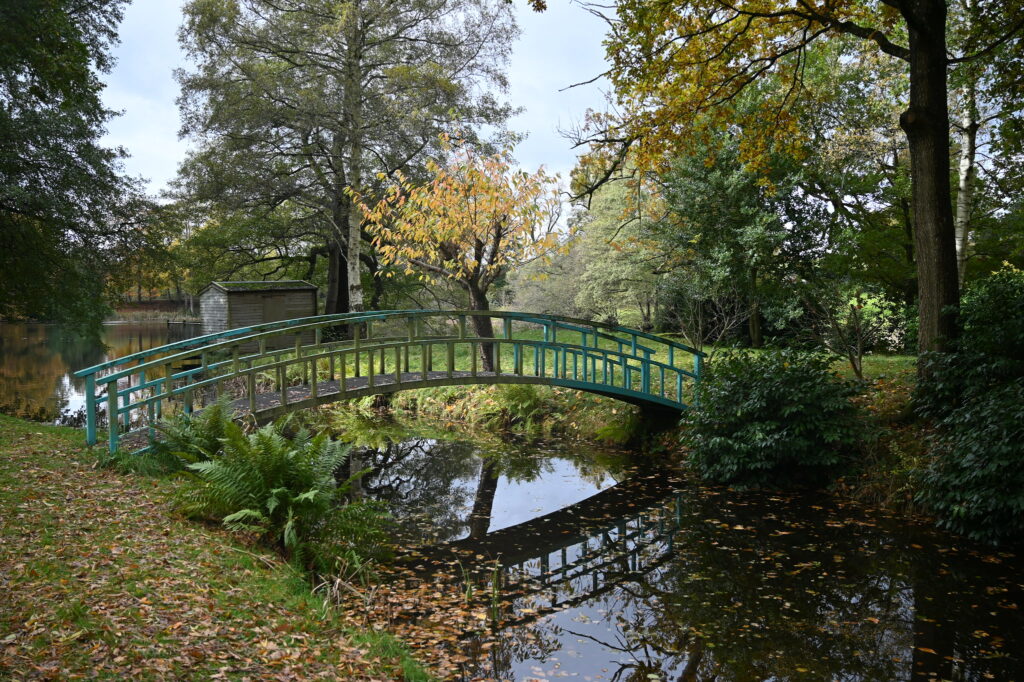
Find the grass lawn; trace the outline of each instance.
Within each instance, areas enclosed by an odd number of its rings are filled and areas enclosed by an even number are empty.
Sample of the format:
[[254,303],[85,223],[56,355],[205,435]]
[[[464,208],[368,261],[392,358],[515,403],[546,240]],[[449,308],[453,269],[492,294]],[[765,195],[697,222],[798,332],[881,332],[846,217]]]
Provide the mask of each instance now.
[[311,593],[304,579],[270,553],[240,543],[221,529],[203,527],[176,516],[167,501],[171,483],[94,469],[95,457],[84,449],[79,430],[39,425],[0,415],[0,679],[73,679],[81,677],[167,679],[429,679],[401,643],[386,633],[362,632],[346,624],[344,614],[325,609],[322,601]]

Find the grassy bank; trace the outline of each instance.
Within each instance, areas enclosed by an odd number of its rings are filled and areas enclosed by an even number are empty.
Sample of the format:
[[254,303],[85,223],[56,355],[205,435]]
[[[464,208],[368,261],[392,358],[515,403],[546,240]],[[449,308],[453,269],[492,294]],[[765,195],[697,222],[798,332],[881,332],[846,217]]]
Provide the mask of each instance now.
[[0,415],[0,677],[18,679],[71,679],[96,675],[103,678],[208,679],[216,676],[286,679],[428,679],[401,644],[387,633],[359,631],[341,611],[324,608],[324,600],[312,593],[305,578],[271,554],[245,544],[217,528],[203,527],[177,517],[168,504],[172,483],[118,474],[94,468],[95,457],[84,449],[78,430],[39,425]]

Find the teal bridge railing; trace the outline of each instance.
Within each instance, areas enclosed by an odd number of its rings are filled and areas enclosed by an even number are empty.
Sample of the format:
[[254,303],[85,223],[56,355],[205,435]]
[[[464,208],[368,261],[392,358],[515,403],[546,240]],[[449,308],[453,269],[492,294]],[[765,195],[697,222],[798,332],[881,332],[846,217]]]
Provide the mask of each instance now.
[[[685,345],[634,329],[559,316],[499,311],[390,310],[299,318],[205,335],[122,357],[74,373],[84,379],[87,441],[96,444],[102,420],[107,424],[107,446],[111,452],[121,448],[144,449],[157,436],[154,426],[160,418],[179,412],[191,413],[226,394],[237,411],[263,422],[290,411],[338,400],[430,386],[462,384],[534,383],[579,389],[646,406],[677,411],[686,410],[701,375],[704,354]],[[491,317],[493,337],[474,335],[472,316]]]

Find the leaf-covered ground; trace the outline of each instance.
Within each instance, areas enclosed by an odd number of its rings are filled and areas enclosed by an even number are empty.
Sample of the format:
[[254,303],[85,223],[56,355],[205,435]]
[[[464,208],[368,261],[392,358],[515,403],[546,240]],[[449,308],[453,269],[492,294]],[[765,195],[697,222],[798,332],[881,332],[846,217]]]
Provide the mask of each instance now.
[[168,484],[94,468],[95,458],[83,449],[78,431],[44,426],[0,416],[0,678],[33,679],[124,678],[167,679],[334,679],[357,680],[402,678],[402,665],[413,679],[423,675],[389,634],[359,632],[343,625],[343,616],[323,609],[322,601],[311,594],[304,580],[276,558],[256,548],[245,546],[218,529],[200,526],[175,516],[167,500]]

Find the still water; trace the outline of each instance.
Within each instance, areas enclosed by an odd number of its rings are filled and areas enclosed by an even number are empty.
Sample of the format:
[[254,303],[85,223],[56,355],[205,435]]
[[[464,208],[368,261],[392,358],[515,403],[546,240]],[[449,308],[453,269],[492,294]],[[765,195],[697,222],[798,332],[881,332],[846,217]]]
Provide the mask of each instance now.
[[[937,531],[823,497],[737,492],[702,486],[670,472],[633,466],[625,455],[576,444],[529,442],[467,434],[426,435],[392,426],[378,431],[378,443],[358,449],[359,466],[374,467],[364,484],[366,494],[385,501],[400,520],[406,545],[421,545],[408,553],[430,581],[457,564],[452,580],[464,579],[474,562],[492,585],[466,597],[465,611],[476,601],[490,613],[486,626],[465,629],[455,637],[464,679],[539,680],[571,679],[588,680],[1019,680],[1024,679],[1024,564],[1015,554],[974,545]],[[427,627],[446,618],[427,609],[407,616]]]
[[198,325],[172,325],[159,321],[104,324],[99,339],[89,339],[64,329],[58,325],[40,324],[0,323],[0,412],[32,420],[65,424],[80,424],[83,407],[84,381],[74,377],[73,372],[113,359],[200,334]]

